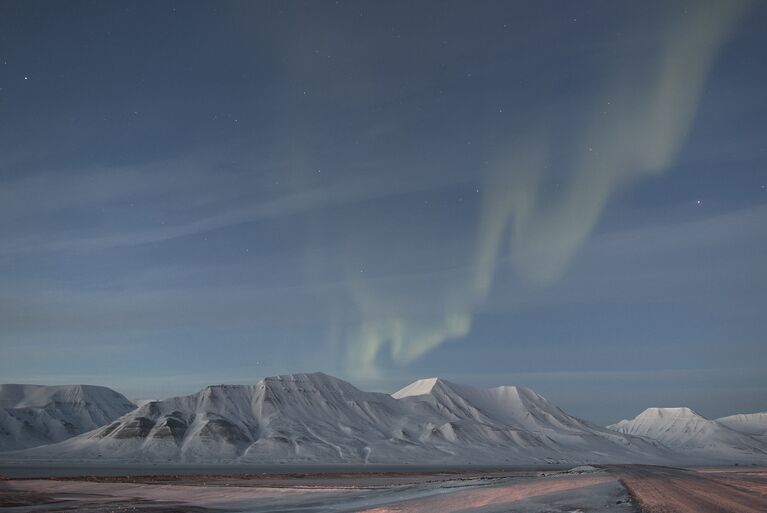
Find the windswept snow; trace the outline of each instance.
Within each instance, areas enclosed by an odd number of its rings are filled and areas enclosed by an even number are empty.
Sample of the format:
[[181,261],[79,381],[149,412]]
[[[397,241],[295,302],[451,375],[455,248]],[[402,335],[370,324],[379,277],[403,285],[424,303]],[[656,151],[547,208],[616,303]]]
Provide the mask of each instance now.
[[733,462],[764,462],[767,458],[767,446],[761,441],[745,433],[732,429],[722,422],[707,419],[689,408],[679,407],[675,408],[648,408],[632,420],[624,420],[607,427],[622,433],[646,437],[659,441],[673,450],[693,458],[698,458],[702,461]]
[[132,410],[136,407],[122,395],[106,387],[85,385],[44,386],[38,385],[3,384],[0,387],[0,450],[6,451],[20,449],[58,442],[104,425]]
[[767,443],[767,412],[744,414],[739,414],[716,419],[717,422],[739,432],[758,437]]

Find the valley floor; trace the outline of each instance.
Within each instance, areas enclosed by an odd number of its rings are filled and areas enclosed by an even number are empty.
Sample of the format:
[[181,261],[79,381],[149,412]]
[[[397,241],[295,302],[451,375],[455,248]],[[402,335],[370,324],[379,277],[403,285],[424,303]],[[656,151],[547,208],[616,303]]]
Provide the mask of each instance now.
[[283,512],[322,513],[326,512],[407,513],[455,512],[492,513],[578,512],[633,513],[641,511],[628,492],[649,511],[710,513],[715,512],[746,513],[767,511],[767,472],[754,469],[710,469],[699,471],[647,466],[616,466],[605,469],[582,468],[577,471],[415,472],[254,474],[250,475],[168,475],[121,477],[82,477],[35,479],[8,479],[0,482],[0,510],[11,512],[51,512],[55,511],[168,513],[173,512],[207,513],[222,512],[274,513]]

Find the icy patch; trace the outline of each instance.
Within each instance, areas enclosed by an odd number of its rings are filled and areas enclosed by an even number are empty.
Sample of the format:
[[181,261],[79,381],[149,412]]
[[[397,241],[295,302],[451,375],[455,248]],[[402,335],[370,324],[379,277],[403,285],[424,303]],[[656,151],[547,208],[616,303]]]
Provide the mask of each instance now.
[[596,467],[589,465],[584,465],[582,466],[578,466],[570,469],[565,472],[570,473],[577,474],[597,472],[601,472],[602,470]]

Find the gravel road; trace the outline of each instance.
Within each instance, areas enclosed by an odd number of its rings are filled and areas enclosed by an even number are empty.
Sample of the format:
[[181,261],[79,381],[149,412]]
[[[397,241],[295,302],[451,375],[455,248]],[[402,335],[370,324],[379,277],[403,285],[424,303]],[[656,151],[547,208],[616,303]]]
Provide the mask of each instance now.
[[738,473],[729,472],[725,473],[702,472],[667,467],[630,465],[611,467],[610,471],[617,474],[647,513],[767,513],[767,474],[753,471]]

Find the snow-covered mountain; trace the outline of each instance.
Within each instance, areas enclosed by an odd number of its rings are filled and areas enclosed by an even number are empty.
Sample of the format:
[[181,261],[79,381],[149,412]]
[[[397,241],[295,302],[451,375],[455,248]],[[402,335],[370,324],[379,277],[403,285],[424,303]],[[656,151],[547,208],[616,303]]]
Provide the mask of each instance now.
[[599,428],[570,416],[530,389],[512,387],[481,389],[435,379],[419,381],[392,395],[361,391],[345,381],[320,373],[268,377],[254,385],[223,385],[207,387],[196,394],[147,403],[113,423],[60,443],[16,453],[18,457],[117,460],[273,463],[392,463],[437,464],[496,463],[519,464],[650,461],[667,461],[669,454],[661,445],[648,440]]
[[0,384],[0,451],[20,449],[58,442],[105,425],[135,408],[135,405],[120,394],[106,387],[83,385],[48,386],[12,384]]
[[759,412],[761,413],[743,414],[738,414],[722,418],[716,419],[717,422],[737,431],[753,436],[767,443],[767,412]]
[[320,373],[268,377],[253,385],[226,385],[210,386],[192,395],[150,402],[109,425],[63,443],[27,452],[29,456],[120,459],[199,461],[275,461],[279,460],[332,462],[365,461],[371,452],[397,454],[400,443],[392,435],[405,420],[401,403],[386,394],[362,392],[346,382]]
[[[419,380],[391,395],[361,391],[349,383],[321,373],[268,377],[253,385],[212,385],[192,395],[147,402],[117,419],[91,431],[54,444],[6,453],[1,458],[94,461],[151,461],[321,464],[336,463],[541,465],[547,463],[573,464],[606,462],[683,463],[752,462],[767,463],[764,444],[755,437],[704,418],[687,409],[649,409],[632,421],[623,421],[606,429],[571,416],[529,388],[507,386],[487,389],[457,384],[436,378]],[[752,426],[751,421],[739,420],[739,424]]]
[[667,450],[658,443],[630,435],[615,436],[615,432],[591,424],[571,416],[532,390],[524,387],[504,386],[487,389],[457,384],[435,378],[417,381],[397,392],[392,396],[408,404],[409,409],[420,415],[441,419],[442,424],[436,425],[427,436],[451,441],[459,447],[470,447],[473,454],[482,454],[484,459],[491,460],[497,455],[507,462],[579,462],[660,461],[668,458]]
[[692,459],[698,458],[703,461],[740,462],[765,462],[767,458],[767,445],[762,441],[743,432],[732,429],[722,422],[707,419],[688,408],[648,408],[632,420],[624,420],[607,427],[618,432],[650,438],[658,441],[675,451]]

